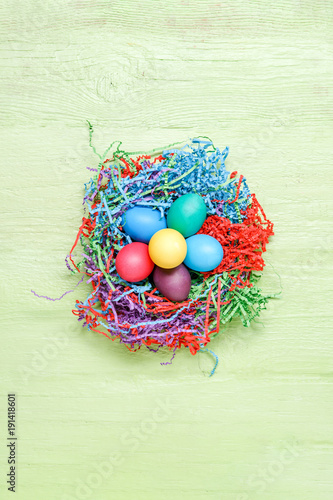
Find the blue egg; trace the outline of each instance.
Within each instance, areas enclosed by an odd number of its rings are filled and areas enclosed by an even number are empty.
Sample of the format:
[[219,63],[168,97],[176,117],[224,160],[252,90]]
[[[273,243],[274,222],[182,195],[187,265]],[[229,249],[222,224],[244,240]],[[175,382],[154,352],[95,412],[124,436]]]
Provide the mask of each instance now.
[[164,216],[162,218],[159,210],[146,207],[137,206],[129,209],[123,214],[122,221],[124,231],[135,241],[146,243],[148,244],[151,238],[157,231],[167,228],[166,219]]
[[221,262],[223,258],[223,249],[221,245],[214,237],[203,234],[196,234],[186,239],[187,247],[187,252],[184,264],[191,269],[200,272],[206,272],[215,269]]

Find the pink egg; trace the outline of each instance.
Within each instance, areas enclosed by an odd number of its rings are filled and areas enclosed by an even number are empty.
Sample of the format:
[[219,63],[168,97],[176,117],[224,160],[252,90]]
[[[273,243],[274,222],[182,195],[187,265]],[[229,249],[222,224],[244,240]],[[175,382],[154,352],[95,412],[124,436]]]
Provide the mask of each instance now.
[[147,278],[154,268],[154,264],[149,256],[148,245],[140,242],[133,242],[123,247],[119,252],[116,258],[116,268],[117,272],[122,279],[129,282],[138,282]]

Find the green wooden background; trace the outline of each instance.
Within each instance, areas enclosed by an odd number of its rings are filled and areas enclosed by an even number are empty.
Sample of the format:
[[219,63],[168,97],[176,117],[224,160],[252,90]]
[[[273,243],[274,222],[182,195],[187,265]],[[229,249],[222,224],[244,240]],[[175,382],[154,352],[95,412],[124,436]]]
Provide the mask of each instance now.
[[[332,154],[332,2],[328,0],[224,0],[169,0],[163,1],[143,0],[6,0],[1,3],[1,206],[1,301],[0,498],[64,500],[82,499],[103,500],[332,500],[333,491],[332,333],[331,329],[332,287]],[[86,166],[96,167],[96,158],[88,146],[87,119],[94,124],[96,149],[103,151],[112,140],[121,139],[126,150],[145,150],[198,135],[209,135],[219,147],[231,146],[227,166],[244,174],[276,227],[265,258],[282,278],[283,298],[272,302],[262,316],[263,323],[244,329],[237,320],[211,347],[221,358],[215,377],[206,377],[213,361],[204,354],[193,357],[186,349],[178,353],[171,367],[159,365],[169,359],[169,353],[151,354],[142,350],[134,355],[116,343],[82,329],[71,312],[75,299],[85,297],[88,287],[82,287],[54,303],[35,298],[30,290],[57,298],[78,281],[68,273],[63,261],[74,239],[82,214],[83,183],[90,178]],[[18,476],[16,496],[6,490],[6,404],[8,391],[17,393]],[[265,291],[279,291],[279,280],[271,266],[267,266],[261,283]]]

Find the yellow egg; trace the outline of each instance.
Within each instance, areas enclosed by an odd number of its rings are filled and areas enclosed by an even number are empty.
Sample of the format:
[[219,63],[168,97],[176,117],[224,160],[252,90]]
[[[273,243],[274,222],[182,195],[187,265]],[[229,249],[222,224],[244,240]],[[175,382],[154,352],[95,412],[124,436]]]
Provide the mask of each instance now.
[[182,263],[186,256],[187,250],[187,245],[185,239],[182,234],[175,230],[170,228],[157,231],[152,237],[149,243],[149,253],[150,257],[155,264],[162,268],[167,269],[175,268]]

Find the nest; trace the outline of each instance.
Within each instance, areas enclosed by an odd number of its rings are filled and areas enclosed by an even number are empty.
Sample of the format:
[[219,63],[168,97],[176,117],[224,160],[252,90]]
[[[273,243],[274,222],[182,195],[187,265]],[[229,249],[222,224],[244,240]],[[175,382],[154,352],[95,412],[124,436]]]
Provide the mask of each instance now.
[[[221,332],[221,324],[226,324],[237,315],[246,327],[265,307],[268,299],[256,285],[264,265],[263,255],[269,238],[273,233],[273,225],[267,218],[255,195],[251,193],[243,176],[227,170],[225,164],[228,153],[228,147],[221,151],[207,138],[196,138],[183,146],[172,145],[163,150],[154,150],[146,154],[125,152],[121,148],[121,143],[113,143],[100,159],[98,169],[91,169],[96,173],[85,186],[84,203],[89,213],[84,217],[69,257],[68,267],[75,272],[84,273],[93,289],[84,302],[77,300],[73,312],[85,326],[112,339],[118,339],[129,349],[133,351],[145,346],[154,352],[164,345],[175,351],[183,346],[188,347],[192,354],[205,349],[208,343]],[[211,235],[221,243],[225,254],[221,264],[211,272],[202,273],[191,271],[192,286],[188,298],[182,302],[171,302],[159,293],[150,278],[138,283],[126,283],[116,272],[115,259],[120,249],[133,241],[122,229],[122,216],[127,209],[136,206],[156,208],[163,216],[178,197],[193,192],[198,194],[204,199],[207,209],[207,217],[199,233]],[[81,262],[74,263],[73,252],[79,241],[83,249]]]

